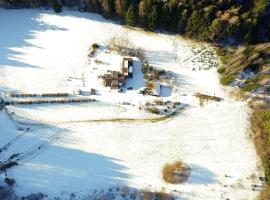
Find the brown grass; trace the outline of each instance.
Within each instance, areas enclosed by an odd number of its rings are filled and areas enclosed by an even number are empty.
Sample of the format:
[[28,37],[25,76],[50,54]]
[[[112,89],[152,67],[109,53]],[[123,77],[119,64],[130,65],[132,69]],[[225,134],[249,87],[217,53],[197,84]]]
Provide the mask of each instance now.
[[162,172],[164,181],[168,183],[175,184],[179,184],[187,181],[188,178],[190,174],[191,169],[190,168],[188,165],[180,161],[176,161],[176,162],[168,164],[167,164],[163,167],[163,171]]
[[222,98],[215,96],[208,95],[200,93],[195,93],[194,96],[195,96],[199,99],[201,107],[203,105],[204,105],[205,102],[210,101],[215,101],[219,102],[223,100]]
[[270,122],[269,120],[270,112],[270,106],[268,105],[257,105],[252,107],[253,111],[251,120],[252,134],[253,132],[254,141],[257,153],[261,157],[262,163],[264,169],[266,184],[266,186],[261,193],[259,197],[260,200],[269,200],[270,198],[270,159],[269,161],[270,155],[270,142],[269,144],[270,134],[269,126]]
[[165,192],[166,191],[153,192],[148,190],[144,190],[143,192],[142,190],[142,200],[168,200],[170,199],[170,195]]

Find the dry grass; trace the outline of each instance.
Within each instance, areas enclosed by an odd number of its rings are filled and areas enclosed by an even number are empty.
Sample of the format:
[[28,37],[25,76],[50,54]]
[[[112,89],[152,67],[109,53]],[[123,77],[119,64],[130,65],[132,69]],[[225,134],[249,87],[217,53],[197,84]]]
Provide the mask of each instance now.
[[148,190],[144,190],[143,192],[142,190],[142,200],[169,200],[171,199],[169,193],[168,195],[165,191],[153,192]]
[[205,104],[203,103],[210,101],[214,101],[219,102],[223,100],[222,98],[215,96],[208,95],[200,93],[197,93],[193,95],[195,96],[199,99],[200,103],[201,106]]
[[268,105],[262,105],[258,106],[253,106],[253,112],[251,121],[251,125],[254,138],[255,147],[258,154],[261,158],[263,167],[264,169],[266,184],[267,184],[263,191],[261,193],[259,197],[259,199],[264,200],[269,200],[270,198],[270,159],[269,161],[270,153],[270,128],[269,130],[270,124],[270,106]]
[[190,174],[191,169],[190,168],[188,165],[180,161],[176,161],[176,162],[170,164],[166,164],[163,168],[162,175],[163,173],[163,178],[165,182],[173,184],[179,184],[187,181],[188,178]]

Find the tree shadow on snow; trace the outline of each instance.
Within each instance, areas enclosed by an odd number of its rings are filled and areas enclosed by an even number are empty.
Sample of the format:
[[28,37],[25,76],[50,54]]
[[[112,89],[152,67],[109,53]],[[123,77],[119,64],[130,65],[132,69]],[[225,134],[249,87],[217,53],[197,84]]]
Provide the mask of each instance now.
[[[47,191],[50,193],[59,193],[66,190],[73,192],[84,190],[91,188],[99,188],[110,187],[114,185],[124,185],[128,175],[122,171],[126,168],[125,167],[116,163],[120,160],[98,154],[86,152],[79,150],[57,146],[51,146],[45,150],[47,151],[42,152],[43,156],[40,156],[33,160],[24,164],[14,171],[15,179],[26,188],[31,189],[36,192],[41,191]],[[72,183],[73,187],[69,187]]]
[[13,143],[1,153],[2,160],[4,159],[8,160],[13,154],[18,154],[18,165],[7,170],[8,176],[15,179],[19,187],[23,187],[25,191],[30,191],[34,193],[41,192],[51,194],[59,194],[64,191],[75,192],[87,190],[90,188],[107,188],[116,185],[124,185],[129,177],[124,171],[126,168],[121,164],[121,160],[115,158],[70,147],[73,143],[69,143],[69,147],[66,147],[66,143],[57,144],[58,141],[69,133],[69,129],[61,128],[48,125],[43,125],[45,126],[33,127],[33,130],[25,134]]
[[44,13],[39,10],[29,9],[20,9],[20,13],[16,10],[10,10],[0,9],[0,22],[1,26],[0,37],[0,66],[17,67],[28,67],[39,68],[39,67],[25,61],[21,58],[24,54],[24,49],[31,48],[42,49],[42,47],[38,45],[31,42],[31,39],[35,39],[37,32],[44,32],[49,30],[62,31],[66,31],[67,29],[58,26],[47,24],[42,22],[41,18]]

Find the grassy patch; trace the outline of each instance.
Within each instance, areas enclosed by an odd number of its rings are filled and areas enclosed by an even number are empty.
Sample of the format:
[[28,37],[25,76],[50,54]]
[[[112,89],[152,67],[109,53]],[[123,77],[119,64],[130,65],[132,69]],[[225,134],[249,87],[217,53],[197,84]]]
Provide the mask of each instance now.
[[252,84],[250,84],[245,86],[242,88],[241,89],[245,92],[250,92],[257,89],[261,87],[261,85],[256,83]]
[[220,58],[223,64],[227,64],[228,63],[233,59],[234,53],[234,49],[224,48],[217,48],[216,52],[217,54]]
[[221,100],[222,102],[222,98],[215,96],[208,95],[200,93],[197,93],[193,96],[195,96],[201,100],[211,101],[209,100],[214,101],[220,102]]
[[255,51],[256,47],[255,45],[249,45],[248,47],[247,45],[243,52],[243,55],[248,56],[252,55]]
[[180,161],[176,161],[176,162],[170,164],[166,164],[163,168],[162,174],[163,176],[163,180],[168,183],[175,184],[179,184],[187,181],[188,178],[190,174],[191,169],[190,168],[188,165]]
[[205,102],[211,101],[215,101],[219,102],[223,100],[222,98],[215,96],[208,95],[200,93],[197,93],[193,96],[195,96],[199,99],[201,107],[202,106],[203,106]]
[[270,159],[269,161],[270,153],[270,144],[269,140],[270,136],[270,107],[265,105],[265,106],[260,107],[256,107],[253,109],[252,122],[252,130],[255,135],[254,139],[257,152],[261,158],[263,167],[264,168],[265,180],[267,184],[267,186],[261,193],[259,199],[264,200],[269,200],[270,198]]
[[225,75],[221,77],[220,82],[222,85],[228,85],[232,83],[235,79],[235,76],[233,75]]

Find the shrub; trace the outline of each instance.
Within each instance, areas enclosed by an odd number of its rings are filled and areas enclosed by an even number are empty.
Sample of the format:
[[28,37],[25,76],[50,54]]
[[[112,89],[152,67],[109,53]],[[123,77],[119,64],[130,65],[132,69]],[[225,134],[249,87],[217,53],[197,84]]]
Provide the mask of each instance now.
[[160,114],[160,113],[159,109],[152,107],[151,108],[147,108],[147,110],[151,113],[156,114]]
[[14,178],[13,180],[11,177],[11,179],[6,177],[4,180],[5,183],[9,186],[13,186],[15,183],[16,182]]
[[226,68],[225,67],[221,67],[216,71],[221,74],[225,72]]
[[92,49],[96,49],[100,47],[97,43],[93,43],[95,44],[92,44]]
[[176,161],[176,162],[170,164],[166,164],[163,168],[162,174],[163,176],[163,180],[168,183],[175,184],[183,183],[183,182],[187,181],[188,178],[190,174],[191,168],[190,170],[189,166],[184,163],[180,161]]

